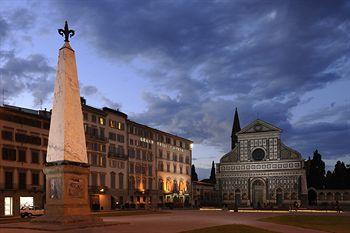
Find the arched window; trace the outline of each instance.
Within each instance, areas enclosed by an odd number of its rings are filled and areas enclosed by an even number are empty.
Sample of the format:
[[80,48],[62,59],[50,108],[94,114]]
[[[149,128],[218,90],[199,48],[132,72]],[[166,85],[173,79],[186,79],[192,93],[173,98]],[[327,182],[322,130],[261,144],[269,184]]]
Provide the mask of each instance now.
[[123,189],[124,187],[123,188],[124,184],[124,174],[123,173],[119,173],[118,175],[119,183],[119,189]]
[[153,182],[152,178],[150,178],[152,177],[148,178],[148,190],[152,190]]
[[147,182],[146,178],[142,178],[142,183],[140,187],[141,190],[145,190],[147,186],[147,185],[146,181]]
[[115,189],[116,178],[116,174],[113,172],[111,172],[110,175],[110,187],[113,189]]
[[174,193],[178,193],[178,185],[177,180],[174,180],[173,183],[173,191]]
[[319,195],[319,200],[325,200],[325,195],[322,191]]
[[229,200],[234,200],[234,196],[235,197],[234,193],[230,193],[229,196]]
[[162,191],[164,187],[163,188],[164,184],[162,179],[159,179],[158,184],[159,191],[160,189]]
[[328,201],[333,200],[333,195],[330,191],[329,194],[328,192],[326,197]]
[[340,201],[341,199],[341,194],[338,192],[336,192],[335,195],[335,199],[336,201]]
[[169,192],[172,190],[171,183],[171,182],[170,178],[167,178],[166,185],[166,191]]
[[141,179],[142,178],[138,177],[136,179],[136,189],[140,189],[141,183]]
[[237,206],[241,204],[241,191],[238,189],[236,189],[235,192],[235,203]]
[[185,183],[183,180],[180,180],[179,185],[179,191],[181,192],[185,192],[186,188]]
[[284,191],[284,198],[285,200],[289,200],[290,198],[290,194],[287,190],[285,193]]
[[294,191],[291,196],[292,201],[293,200],[297,200],[297,195]]
[[129,176],[129,189],[131,190],[135,189],[135,179],[132,175],[130,178]]

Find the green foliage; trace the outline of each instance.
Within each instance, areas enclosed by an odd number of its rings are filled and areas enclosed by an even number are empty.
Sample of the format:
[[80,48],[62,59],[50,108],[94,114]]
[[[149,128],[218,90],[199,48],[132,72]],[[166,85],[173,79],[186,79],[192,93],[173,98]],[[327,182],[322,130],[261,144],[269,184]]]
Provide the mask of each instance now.
[[212,165],[210,177],[209,179],[211,183],[215,184],[216,182],[215,166],[214,161],[213,160]]
[[313,187],[317,189],[325,189],[323,188],[332,189],[350,189],[350,166],[348,165],[346,166],[344,162],[340,161],[336,163],[333,171],[328,171],[325,174],[325,164],[322,160],[322,156],[316,149],[311,160],[310,157],[305,163],[307,179],[308,187]]
[[195,170],[195,166],[193,164],[191,167],[191,180],[194,181],[198,181],[198,176]]
[[333,172],[328,171],[326,175],[326,188],[333,189],[349,189],[350,187],[350,168],[348,167],[346,167],[345,163],[340,161],[337,161]]
[[318,150],[315,150],[312,159],[309,158],[307,162],[306,163],[306,170],[308,187],[313,187],[317,189],[319,189],[324,188],[325,184],[325,163],[323,162],[321,154],[319,154]]

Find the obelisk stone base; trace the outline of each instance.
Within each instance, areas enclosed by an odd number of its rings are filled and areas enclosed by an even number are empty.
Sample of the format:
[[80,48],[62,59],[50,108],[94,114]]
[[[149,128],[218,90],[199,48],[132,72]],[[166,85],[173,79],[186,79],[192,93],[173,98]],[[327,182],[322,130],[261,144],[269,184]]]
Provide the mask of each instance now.
[[60,224],[79,223],[90,224],[94,222],[101,222],[103,220],[92,215],[89,207],[88,186],[89,166],[86,164],[74,163],[66,161],[53,163],[47,164],[44,169],[44,172],[46,176],[46,196],[45,215],[35,219],[33,222],[38,223],[47,223]]

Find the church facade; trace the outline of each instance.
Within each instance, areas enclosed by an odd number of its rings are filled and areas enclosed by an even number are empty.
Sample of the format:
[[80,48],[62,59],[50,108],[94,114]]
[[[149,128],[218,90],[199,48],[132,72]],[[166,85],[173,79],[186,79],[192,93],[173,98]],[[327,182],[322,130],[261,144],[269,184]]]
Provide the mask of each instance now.
[[306,175],[304,167],[304,161],[301,156],[300,153],[285,145],[281,140],[281,129],[271,124],[259,119],[252,122],[242,129],[240,129],[238,114],[236,109],[231,137],[232,141],[231,151],[223,155],[216,167],[216,176],[218,188],[220,192],[222,204],[229,206],[244,206],[257,208],[265,206],[285,207],[296,202],[303,205],[307,204],[307,190]]

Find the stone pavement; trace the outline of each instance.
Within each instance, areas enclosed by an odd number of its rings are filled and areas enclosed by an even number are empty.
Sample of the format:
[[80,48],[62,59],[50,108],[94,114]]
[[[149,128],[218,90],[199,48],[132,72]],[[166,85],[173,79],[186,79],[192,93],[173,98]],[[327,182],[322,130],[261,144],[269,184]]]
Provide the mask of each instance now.
[[[92,228],[86,228],[62,231],[66,233],[106,233],[110,232],[125,233],[175,233],[187,230],[227,224],[242,224],[284,233],[297,233],[301,232],[306,233],[320,233],[321,231],[312,230],[290,226],[261,222],[257,219],[273,216],[280,215],[282,214],[268,213],[237,213],[222,211],[199,211],[185,210],[187,211],[175,210],[177,211],[172,211],[168,214],[158,214],[131,216],[105,217],[103,218],[106,223],[130,223],[128,224],[124,224]],[[37,233],[45,231],[22,229],[6,229],[5,227],[14,224],[0,224],[0,233]],[[17,223],[23,226],[29,223]]]

